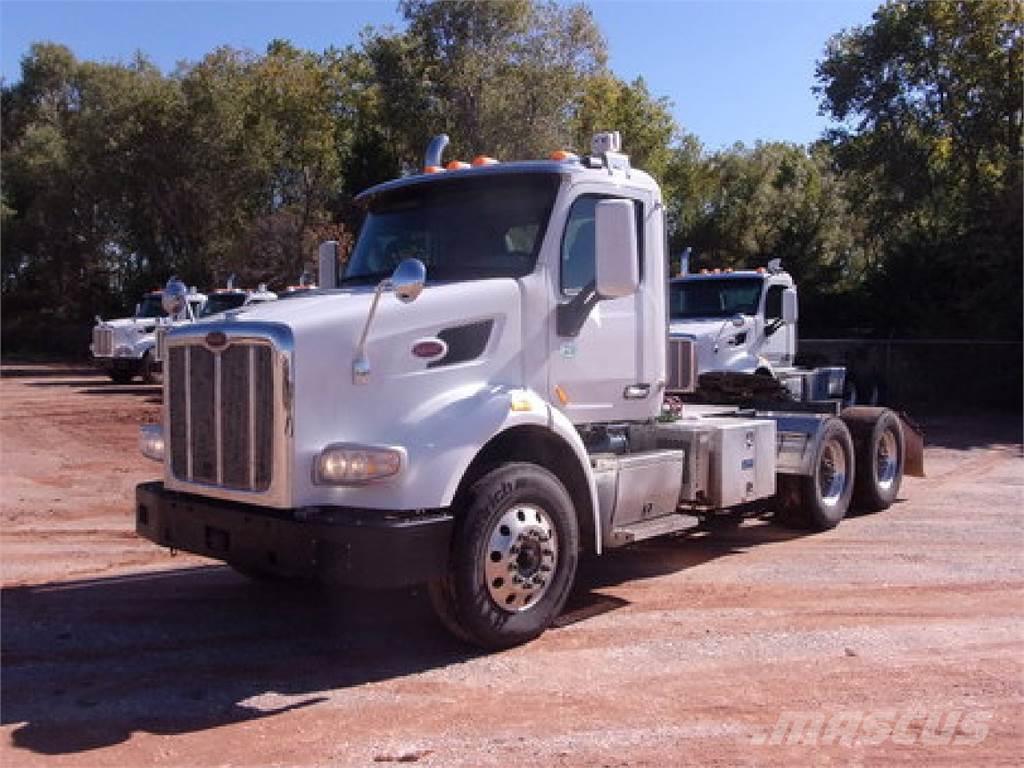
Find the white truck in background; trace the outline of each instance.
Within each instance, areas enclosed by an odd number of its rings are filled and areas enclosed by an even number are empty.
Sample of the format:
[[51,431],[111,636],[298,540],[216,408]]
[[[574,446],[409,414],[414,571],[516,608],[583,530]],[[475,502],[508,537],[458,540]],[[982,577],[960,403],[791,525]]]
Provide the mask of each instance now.
[[694,339],[698,374],[710,371],[769,374],[792,367],[796,355],[798,307],[796,286],[791,276],[782,269],[778,260],[773,260],[767,267],[753,270],[703,270],[699,273],[687,273],[672,279],[669,285],[670,336],[686,336]]
[[[691,337],[696,349],[698,382],[713,398],[722,387],[740,389],[744,387],[743,375],[767,376],[777,381],[797,400],[819,400],[839,397],[845,405],[879,404],[878,378],[861,367],[829,364],[823,360],[814,368],[796,366],[798,335],[798,295],[796,282],[782,267],[780,260],[774,258],[766,266],[748,270],[703,269],[698,272],[689,272],[689,252],[688,248],[681,257],[681,274],[670,280],[669,291],[670,337]],[[757,380],[748,380],[751,386],[757,385]]]
[[720,514],[773,512],[786,523],[820,531],[837,525],[851,507],[879,511],[894,502],[909,458],[901,420],[886,408],[842,410],[836,401],[762,409],[735,404],[677,405],[665,392],[693,388],[697,354],[692,337],[669,338],[665,210],[658,184],[620,152],[618,133],[596,135],[588,157],[557,150],[547,161],[501,163],[486,157],[441,165],[446,136],[430,143],[423,173],[378,185],[357,197],[367,215],[341,277],[337,243],[322,244],[319,289],[215,320],[176,327],[168,333],[162,424],[141,427],[140,450],[161,465],[162,478],[136,488],[136,531],[157,544],[216,558],[251,576],[309,578],[329,583],[383,587],[425,583],[440,621],[457,637],[486,648],[503,648],[536,638],[558,616],[574,584],[579,558],[684,529]]
[[169,282],[162,295],[163,307],[172,320],[157,327],[154,338],[154,359],[162,366],[166,352],[166,338],[171,328],[201,320],[213,319],[224,314],[269,301],[278,300],[277,294],[268,290],[266,284],[261,284],[254,290],[236,288],[234,274],[228,279],[226,288],[215,290],[208,295],[198,312],[189,312],[182,284],[174,278]]
[[[162,303],[163,291],[155,290],[144,295],[137,306],[133,317],[108,320],[97,317],[92,333],[91,353],[94,364],[103,369],[116,384],[127,384],[138,375],[146,385],[160,382],[160,365],[155,349],[157,330],[171,322]],[[206,301],[205,296],[193,288],[185,292],[187,311],[197,316]]]

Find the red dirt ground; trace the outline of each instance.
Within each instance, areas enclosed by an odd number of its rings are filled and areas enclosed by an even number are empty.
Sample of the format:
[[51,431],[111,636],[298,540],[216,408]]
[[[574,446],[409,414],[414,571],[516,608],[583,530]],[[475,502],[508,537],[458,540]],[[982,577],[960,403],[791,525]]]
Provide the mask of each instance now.
[[[928,480],[905,480],[900,502],[882,514],[850,518],[833,532],[805,537],[757,520],[729,532],[695,532],[642,544],[584,564],[577,589],[558,627],[527,646],[499,654],[481,655],[452,641],[434,621],[422,590],[344,593],[257,585],[203,558],[170,555],[133,534],[133,484],[159,474],[136,450],[137,424],[158,419],[160,388],[112,385],[88,369],[5,364],[0,381],[2,460],[2,761],[5,766],[369,765],[395,762],[428,765],[944,765],[1019,764],[1024,753],[1024,484],[1020,417],[929,418]],[[815,742],[774,728],[785,712],[820,716],[825,724]]]

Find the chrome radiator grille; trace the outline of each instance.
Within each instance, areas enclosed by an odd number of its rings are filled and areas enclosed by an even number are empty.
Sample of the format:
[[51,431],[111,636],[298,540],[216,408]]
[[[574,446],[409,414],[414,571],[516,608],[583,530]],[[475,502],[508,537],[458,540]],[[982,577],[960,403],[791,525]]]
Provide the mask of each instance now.
[[103,357],[108,357],[113,355],[113,329],[104,327],[94,327],[93,332],[93,352],[94,356]]
[[697,374],[695,342],[692,338],[680,336],[678,337],[670,337],[668,344],[667,363],[668,375],[667,390],[677,392],[694,392],[697,385]]
[[178,480],[218,486],[231,490],[263,492],[271,487],[274,462],[274,394],[273,349],[264,342],[234,341],[219,351],[212,351],[202,344],[175,345],[168,348],[165,372],[171,471]]

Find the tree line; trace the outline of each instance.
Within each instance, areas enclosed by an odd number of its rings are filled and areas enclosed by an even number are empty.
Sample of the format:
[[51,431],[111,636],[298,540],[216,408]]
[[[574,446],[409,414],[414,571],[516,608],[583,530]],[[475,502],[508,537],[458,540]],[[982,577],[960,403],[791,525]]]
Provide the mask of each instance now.
[[889,2],[879,7],[867,25],[839,32],[823,44],[815,91],[834,127],[810,147],[771,141],[710,151],[675,122],[668,101],[651,93],[643,80],[625,81],[609,69],[605,41],[587,6],[528,0],[499,2],[402,0],[403,30],[366,29],[357,45],[314,53],[276,39],[261,54],[224,47],[164,74],[142,54],[121,64],[81,61],[59,43],[36,43],[22,60],[21,79],[2,86],[2,316],[6,350],[39,342],[39,326],[86,326],[94,315],[123,313],[146,291],[176,274],[193,285],[220,285],[233,273],[245,283],[283,287],[314,267],[317,242],[329,238],[350,241],[359,221],[352,197],[374,183],[419,170],[428,138],[443,131],[453,138],[448,157],[540,158],[559,148],[585,152],[594,130],[619,130],[631,159],[661,182],[669,215],[671,252],[693,248],[692,267],[751,267],[778,256],[801,284],[804,330],[885,335],[1021,338],[1021,173],[1023,4],[1018,0]]

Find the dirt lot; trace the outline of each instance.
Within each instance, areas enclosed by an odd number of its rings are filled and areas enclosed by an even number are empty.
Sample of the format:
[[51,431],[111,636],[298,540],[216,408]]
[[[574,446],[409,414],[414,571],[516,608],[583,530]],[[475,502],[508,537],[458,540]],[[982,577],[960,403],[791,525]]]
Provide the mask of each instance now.
[[[1018,764],[1024,752],[1024,484],[1019,417],[929,418],[928,480],[907,480],[899,503],[883,514],[849,519],[828,535],[800,536],[759,521],[729,532],[694,533],[648,543],[585,564],[579,586],[559,627],[526,647],[495,655],[477,655],[449,639],[434,621],[422,591],[325,593],[253,584],[209,560],[169,554],[133,536],[132,486],[158,473],[136,450],[136,424],[158,418],[159,388],[114,386],[86,369],[9,365],[2,368],[2,761],[4,765],[366,765],[407,761],[425,765],[745,765]],[[803,717],[808,728],[786,728]]]

